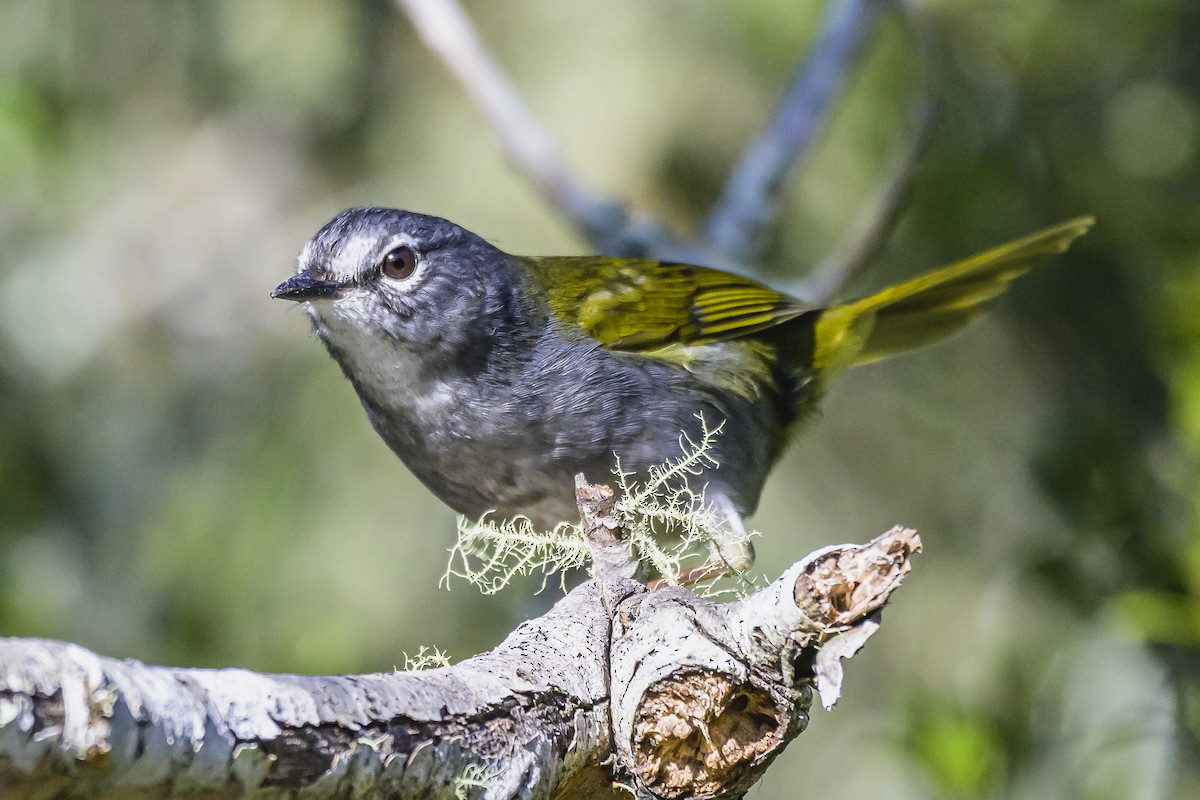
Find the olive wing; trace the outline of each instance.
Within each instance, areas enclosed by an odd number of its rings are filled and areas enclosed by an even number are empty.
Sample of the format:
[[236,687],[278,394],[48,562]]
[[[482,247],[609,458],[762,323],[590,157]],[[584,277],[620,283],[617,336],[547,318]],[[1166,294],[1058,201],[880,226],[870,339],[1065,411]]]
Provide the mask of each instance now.
[[622,350],[647,350],[670,344],[698,345],[740,338],[767,329],[814,309],[810,306],[748,278],[706,267],[650,260],[597,257],[551,257],[523,259],[535,286],[543,292],[554,315],[565,321],[576,324],[605,347]]

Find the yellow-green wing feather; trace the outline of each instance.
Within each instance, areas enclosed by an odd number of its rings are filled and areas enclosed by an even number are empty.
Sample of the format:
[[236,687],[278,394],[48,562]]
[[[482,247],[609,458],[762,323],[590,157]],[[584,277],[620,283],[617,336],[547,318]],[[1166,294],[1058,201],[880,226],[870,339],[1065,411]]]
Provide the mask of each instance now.
[[812,366],[826,377],[844,367],[867,363],[947,337],[985,312],[990,302],[1043,258],[1062,252],[1094,223],[1091,217],[1079,217],[859,299],[821,310],[744,277],[704,267],[647,260],[594,257],[523,258],[534,289],[542,291],[552,311],[563,321],[576,325],[602,345],[611,349],[653,351],[670,360],[683,360],[686,355],[667,346],[687,346],[739,339],[818,310]]
[[1086,232],[1095,221],[1090,217],[1081,217],[1052,227],[883,290],[870,296],[826,309],[817,323],[814,364],[820,372],[827,374],[844,367],[868,363],[911,348],[936,341],[956,331],[985,312],[991,300],[1004,292],[1012,281],[1024,274],[1044,258],[1065,251],[1074,239]]
[[597,257],[524,258],[534,285],[543,291],[553,312],[561,319],[576,324],[607,348],[626,350],[646,350],[673,344],[695,345],[740,338],[793,318],[813,308],[748,278],[700,266],[646,260]]

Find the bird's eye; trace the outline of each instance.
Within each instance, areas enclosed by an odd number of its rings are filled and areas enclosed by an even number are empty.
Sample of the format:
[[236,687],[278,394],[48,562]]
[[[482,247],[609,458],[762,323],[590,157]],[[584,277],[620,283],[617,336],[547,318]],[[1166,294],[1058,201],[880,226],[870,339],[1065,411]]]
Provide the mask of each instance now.
[[392,250],[385,255],[382,262],[382,271],[387,277],[397,280],[404,280],[411,276],[416,268],[416,255],[412,248],[405,246],[401,246]]

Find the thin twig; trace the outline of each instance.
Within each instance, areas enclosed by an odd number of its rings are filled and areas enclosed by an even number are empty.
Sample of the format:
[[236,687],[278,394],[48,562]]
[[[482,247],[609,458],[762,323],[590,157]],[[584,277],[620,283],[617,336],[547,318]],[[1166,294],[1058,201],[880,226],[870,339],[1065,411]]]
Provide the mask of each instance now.
[[437,55],[482,110],[517,169],[527,176],[548,201],[579,229],[597,251],[613,255],[652,255],[659,258],[694,259],[702,254],[678,240],[664,226],[646,215],[631,215],[615,200],[587,187],[571,173],[549,132],[531,112],[517,89],[480,40],[469,17],[456,0],[397,0],[427,47]]
[[858,216],[855,223],[834,250],[832,256],[818,264],[804,280],[799,295],[818,304],[826,304],[849,284],[876,255],[893,229],[910,195],[910,188],[931,133],[936,116],[936,98],[932,60],[932,43],[926,20],[911,0],[892,0],[898,5],[917,54],[918,88],[909,117],[908,131],[902,151],[885,184]]
[[425,44],[439,56],[482,110],[516,165],[533,180],[550,201],[584,220],[592,220],[607,204],[577,182],[567,169],[550,134],[533,115],[512,83],[485,49],[465,11],[453,0],[399,0]]
[[830,108],[839,95],[849,70],[855,63],[883,7],[883,0],[830,0],[822,28],[811,51],[797,72],[766,128],[747,149],[741,161],[731,174],[722,195],[709,215],[705,238],[713,248],[742,263],[755,263],[761,254],[766,229],[774,215],[781,187],[792,167],[804,154],[827,118]]

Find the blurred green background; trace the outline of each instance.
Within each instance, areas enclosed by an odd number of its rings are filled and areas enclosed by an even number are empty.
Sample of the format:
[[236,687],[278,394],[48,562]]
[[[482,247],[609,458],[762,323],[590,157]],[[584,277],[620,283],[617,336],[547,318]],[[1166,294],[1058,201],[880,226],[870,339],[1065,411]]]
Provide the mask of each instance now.
[[[480,115],[386,0],[138,1],[5,0],[0,17],[0,634],[73,640],[105,654],[160,663],[306,672],[387,671],[426,644],[462,658],[496,644],[524,613],[527,586],[496,599],[438,588],[454,521],[371,433],[357,401],[295,307],[268,299],[301,245],[328,217],[353,204],[394,205],[447,216],[516,253],[583,254],[588,246],[507,167]],[[867,539],[897,522],[920,528],[927,548],[871,645],[849,667],[843,702],[814,721],[751,795],[758,798],[839,797],[1184,798],[1200,796],[1200,518],[1195,505],[1200,418],[1200,5],[1190,0],[924,2],[934,33],[940,117],[908,210],[882,256],[852,288],[863,292],[1076,214],[1095,213],[1099,225],[1068,254],[1018,284],[990,318],[944,345],[846,375],[770,482],[758,517],[760,573],[771,577],[818,545]],[[822,4],[779,0],[508,2],[469,3],[481,31],[585,180],[685,229],[701,219],[745,142],[759,127],[821,20]],[[882,179],[897,150],[916,79],[911,41],[887,18],[819,144],[789,186],[765,269],[771,280],[793,281],[829,252]]]

